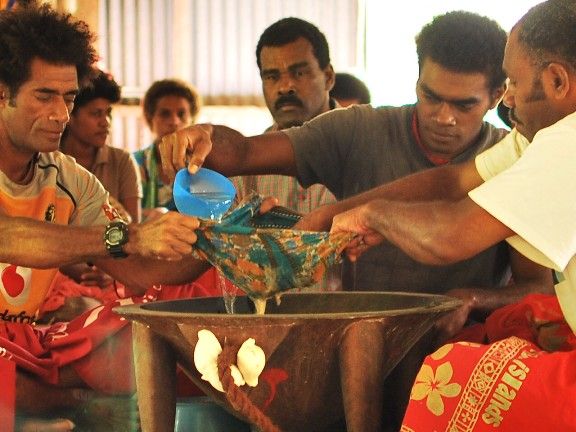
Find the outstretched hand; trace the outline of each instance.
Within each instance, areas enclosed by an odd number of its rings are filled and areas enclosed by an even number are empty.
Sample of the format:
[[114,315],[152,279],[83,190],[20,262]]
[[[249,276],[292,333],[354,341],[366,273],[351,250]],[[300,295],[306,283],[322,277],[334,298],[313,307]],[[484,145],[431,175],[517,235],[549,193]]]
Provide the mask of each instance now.
[[346,253],[351,261],[356,261],[361,254],[371,247],[380,243],[385,239],[382,235],[369,226],[369,209],[367,205],[363,205],[339,214],[334,217],[332,225],[331,232],[350,232],[358,234],[350,243],[346,249]]
[[472,289],[458,288],[447,292],[443,295],[451,296],[459,299],[463,302],[462,306],[444,316],[435,322],[434,326],[436,330],[437,338],[436,342],[438,347],[442,345],[447,341],[452,338],[464,328],[472,311],[473,311],[477,303],[476,291]]

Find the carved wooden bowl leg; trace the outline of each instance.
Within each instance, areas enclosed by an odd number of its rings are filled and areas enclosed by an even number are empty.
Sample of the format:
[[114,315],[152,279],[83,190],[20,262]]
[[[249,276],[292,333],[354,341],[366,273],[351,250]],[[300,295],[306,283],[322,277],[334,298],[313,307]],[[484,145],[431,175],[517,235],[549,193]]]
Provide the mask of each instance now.
[[153,331],[146,325],[133,321],[133,347],[140,419],[143,432],[174,432],[174,428],[176,408],[176,362],[174,353],[167,341]]

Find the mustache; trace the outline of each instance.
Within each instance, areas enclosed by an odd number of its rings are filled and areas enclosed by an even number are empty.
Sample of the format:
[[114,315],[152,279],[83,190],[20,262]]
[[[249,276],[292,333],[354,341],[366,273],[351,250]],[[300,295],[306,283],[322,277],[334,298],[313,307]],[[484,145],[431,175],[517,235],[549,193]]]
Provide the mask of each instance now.
[[293,95],[283,95],[285,96],[280,96],[276,101],[274,107],[275,105],[275,109],[279,109],[282,106],[288,104],[303,107],[303,103],[297,96]]

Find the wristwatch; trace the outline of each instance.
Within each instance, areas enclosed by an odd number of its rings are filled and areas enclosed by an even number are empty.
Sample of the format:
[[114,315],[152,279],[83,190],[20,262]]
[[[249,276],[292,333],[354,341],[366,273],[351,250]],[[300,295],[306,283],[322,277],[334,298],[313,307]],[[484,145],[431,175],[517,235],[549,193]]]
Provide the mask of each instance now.
[[106,248],[113,258],[124,258],[128,256],[123,250],[123,246],[128,242],[128,229],[127,224],[121,221],[118,221],[109,223],[106,227],[104,235],[104,240]]

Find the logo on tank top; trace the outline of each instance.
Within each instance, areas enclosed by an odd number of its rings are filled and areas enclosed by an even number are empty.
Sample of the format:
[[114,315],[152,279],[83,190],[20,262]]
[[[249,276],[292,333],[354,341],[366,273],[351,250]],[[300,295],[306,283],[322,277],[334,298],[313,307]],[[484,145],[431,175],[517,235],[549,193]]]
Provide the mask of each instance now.
[[117,210],[117,209],[112,206],[108,203],[104,203],[102,207],[103,211],[106,216],[110,221],[117,220],[123,220],[122,216],[120,214]]
[[55,219],[55,205],[50,203],[46,210],[45,215],[44,217],[46,222],[53,222]]
[[32,271],[30,268],[20,267],[10,264],[4,264],[0,263],[0,292],[8,304],[15,306],[20,306],[26,303],[29,297],[30,292]]

